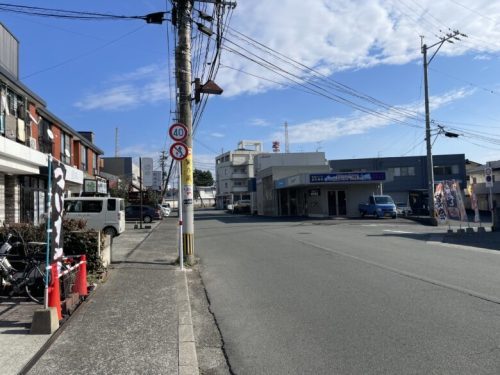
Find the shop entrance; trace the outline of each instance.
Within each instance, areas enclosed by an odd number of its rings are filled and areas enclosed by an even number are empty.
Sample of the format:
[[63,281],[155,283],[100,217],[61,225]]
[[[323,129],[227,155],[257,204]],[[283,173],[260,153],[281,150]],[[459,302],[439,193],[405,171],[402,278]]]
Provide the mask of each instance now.
[[337,191],[328,191],[328,212],[329,216],[347,216],[346,193],[342,189]]

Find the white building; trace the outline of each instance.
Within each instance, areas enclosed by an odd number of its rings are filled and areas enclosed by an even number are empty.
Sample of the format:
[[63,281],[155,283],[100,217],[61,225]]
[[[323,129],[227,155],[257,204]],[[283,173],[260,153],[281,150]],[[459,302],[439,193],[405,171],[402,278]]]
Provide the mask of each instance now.
[[230,204],[241,199],[251,199],[255,189],[252,185],[255,176],[254,171],[254,157],[263,152],[263,144],[259,141],[240,141],[236,150],[226,152],[216,157],[216,207],[219,209],[225,209]]
[[313,152],[309,153],[285,153],[261,154],[254,157],[254,166],[256,178],[256,190],[254,208],[258,215],[273,216],[337,217],[354,217],[359,216],[358,206],[360,202],[365,202],[371,194],[375,194],[386,180],[386,173],[382,171],[344,172],[332,172],[323,152]]
[[[467,170],[468,180],[468,185],[472,191],[476,194],[477,199],[478,209],[484,211],[490,210],[490,193],[492,194],[491,203],[493,203],[494,207],[497,207],[500,202],[500,161],[490,161],[483,165],[470,166],[472,167]],[[492,183],[491,187],[487,187],[485,170],[489,168],[491,171]],[[470,198],[467,190],[466,195],[466,208],[471,208]]]

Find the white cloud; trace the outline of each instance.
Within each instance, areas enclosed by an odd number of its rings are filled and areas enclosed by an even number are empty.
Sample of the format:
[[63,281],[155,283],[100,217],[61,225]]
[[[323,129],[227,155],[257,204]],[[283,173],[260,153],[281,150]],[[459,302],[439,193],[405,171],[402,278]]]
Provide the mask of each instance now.
[[74,105],[82,110],[117,110],[132,109],[145,104],[152,104],[160,102],[167,102],[170,97],[170,89],[168,81],[168,72],[165,67],[157,65],[148,65],[150,66],[140,67],[134,71],[113,76],[110,80],[104,83],[105,89],[95,89],[93,93],[88,94]]
[[[231,25],[244,34],[302,63],[328,75],[341,70],[364,68],[380,64],[402,64],[421,59],[420,35],[425,35],[424,42],[431,44],[438,41],[436,35],[444,35],[439,30],[458,29],[470,37],[452,44],[447,44],[440,50],[440,54],[459,55],[469,52],[485,54],[500,51],[500,29],[496,26],[500,15],[500,3],[487,0],[478,0],[469,5],[470,9],[453,2],[426,0],[413,1],[379,0],[320,0],[305,2],[301,0],[284,0],[280,1],[254,0],[238,3]],[[224,49],[222,56],[222,64],[257,75],[260,78],[222,67],[223,74],[218,75],[217,82],[224,90],[224,97],[246,93],[255,94],[279,87],[274,81],[290,84],[290,81]],[[240,35],[233,33],[226,34],[229,40],[224,44],[228,48],[239,50],[233,42],[303,78],[308,74],[303,67],[289,65],[242,41]],[[238,50],[253,58],[248,51]]]
[[271,125],[267,120],[259,118],[255,118],[255,119],[250,120],[250,125],[258,127],[267,127]]
[[481,54],[482,55],[477,55],[472,59],[477,60],[490,60],[492,59],[491,55]]
[[225,134],[217,132],[214,132],[210,133],[210,136],[217,138],[224,138],[225,136]]
[[[423,112],[424,114],[423,104],[419,102],[400,106],[396,106],[384,112],[379,111],[380,116],[376,116],[368,114],[357,112],[348,117],[335,117],[311,120],[304,123],[292,125],[288,126],[289,139],[290,143],[302,144],[322,142],[339,138],[345,136],[356,135],[365,133],[373,129],[380,128],[394,124],[401,126],[420,126],[424,127]],[[470,90],[461,89],[455,91],[449,92],[441,96],[430,97],[431,109],[435,110],[446,105],[466,97],[472,94],[475,90]],[[282,134],[277,132],[271,135],[270,139],[281,139]],[[418,116],[420,120],[415,121],[412,115]]]
[[122,85],[113,87],[98,93],[89,94],[80,101],[75,104],[78,108],[86,110],[105,109],[114,110],[137,105],[138,97],[136,88],[131,85]]
[[216,178],[215,171],[215,155],[213,154],[199,154],[195,153],[194,156],[194,168],[199,169],[204,171],[208,170],[211,172],[214,179]]
[[154,159],[152,160],[157,160],[159,157],[159,152],[162,147],[158,145],[150,144],[144,144],[140,144],[130,145],[119,150],[120,156],[136,158],[141,157],[150,157]]

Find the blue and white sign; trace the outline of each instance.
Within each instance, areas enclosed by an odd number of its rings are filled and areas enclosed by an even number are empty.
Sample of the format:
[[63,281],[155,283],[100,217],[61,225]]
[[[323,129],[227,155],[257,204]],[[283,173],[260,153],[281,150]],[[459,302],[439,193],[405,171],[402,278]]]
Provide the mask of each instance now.
[[316,174],[310,174],[310,183],[338,183],[361,182],[382,182],[386,180],[386,176],[385,172],[347,172],[343,173]]

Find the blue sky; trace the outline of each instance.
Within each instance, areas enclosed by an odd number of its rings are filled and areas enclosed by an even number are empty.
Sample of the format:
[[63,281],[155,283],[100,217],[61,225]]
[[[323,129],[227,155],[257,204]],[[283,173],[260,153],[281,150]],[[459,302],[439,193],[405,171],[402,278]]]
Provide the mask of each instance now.
[[[264,142],[264,150],[270,152],[273,139],[279,141],[285,150],[284,122],[288,123],[290,152],[324,151],[327,159],[419,155],[425,154],[423,107],[423,76],[420,35],[429,46],[447,31],[457,29],[469,36],[452,44],[445,43],[429,66],[429,82],[433,127],[439,124],[461,136],[457,138],[433,137],[434,154],[464,153],[468,159],[480,162],[500,159],[500,3],[491,1],[409,0],[317,0],[310,2],[295,0],[240,0],[231,15],[216,81],[224,90],[223,95],[210,98],[196,129],[194,145],[194,159],[197,168],[213,170],[214,157],[221,152],[235,149],[239,140],[259,140]],[[149,25],[142,21],[78,21],[14,14],[0,10],[0,20],[20,40],[20,75],[22,82],[47,101],[49,110],[78,130],[92,130],[96,135],[96,144],[112,157],[115,149],[115,128],[119,129],[119,156],[151,156],[158,160],[159,152],[169,148],[168,129],[173,108],[173,27],[169,24]],[[170,1],[52,1],[22,1],[14,4],[125,15],[140,15],[170,9]],[[240,56],[254,54],[283,69],[280,75]],[[207,44],[206,36],[194,32],[193,52]],[[282,54],[279,58],[246,39],[245,35]],[[356,97],[334,89],[334,81],[356,91]],[[358,97],[367,95],[385,104],[381,107]],[[348,106],[331,99],[334,94],[350,101]],[[210,11],[210,7],[195,1],[195,8]],[[210,67],[197,64],[197,73],[207,72]],[[305,66],[290,65],[289,57]],[[312,73],[303,66],[311,67],[322,76]],[[359,110],[359,105],[369,109],[367,113]],[[289,72],[294,75],[294,82],[287,78]]]

